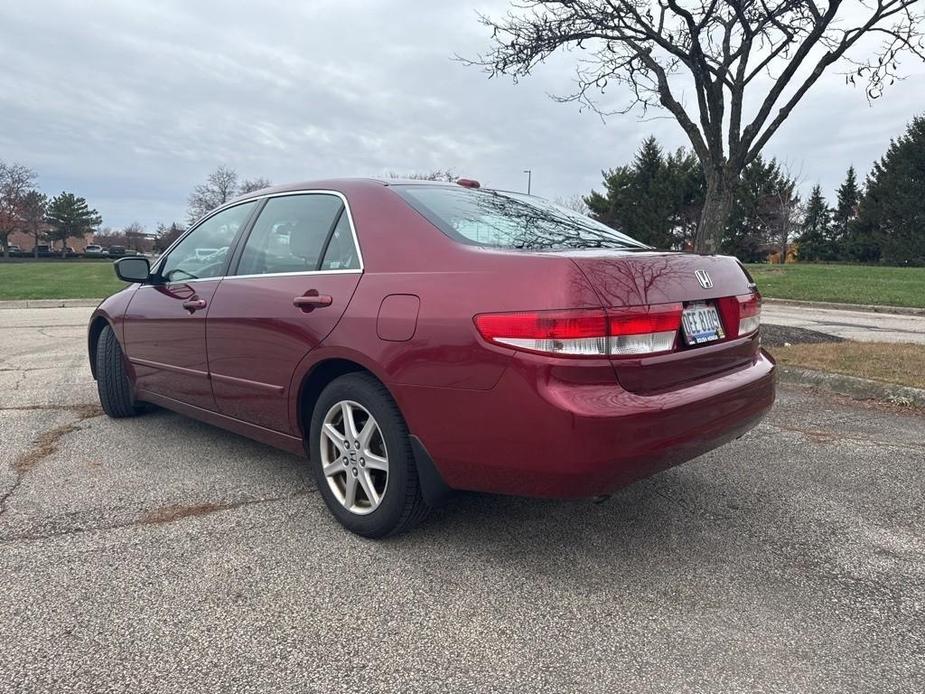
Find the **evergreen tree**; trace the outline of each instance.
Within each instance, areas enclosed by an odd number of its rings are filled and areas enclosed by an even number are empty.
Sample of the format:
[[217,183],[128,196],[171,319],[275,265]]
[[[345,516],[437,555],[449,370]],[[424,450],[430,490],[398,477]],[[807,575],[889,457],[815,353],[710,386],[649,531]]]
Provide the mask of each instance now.
[[859,259],[875,260],[879,258],[890,264],[925,265],[925,116],[915,117],[904,135],[893,141],[884,157],[875,164],[867,180],[867,189],[860,206],[860,212],[851,241],[852,253]]
[[732,213],[721,247],[723,252],[734,255],[744,262],[754,262],[764,260],[768,254],[768,245],[772,238],[777,236],[774,224],[780,200],[784,199],[788,183],[793,184],[782,172],[778,163],[773,159],[768,163],[759,155],[744,171],[735,195]]
[[584,199],[593,218],[616,229],[626,232],[639,240],[644,242],[645,231],[634,228],[630,223],[630,211],[632,207],[632,187],[634,175],[632,168],[624,165],[611,170],[602,172],[604,179],[604,193],[593,191]]
[[667,178],[662,150],[655,137],[651,136],[644,141],[633,162],[634,177],[633,184],[634,205],[633,214],[637,227],[645,230],[650,244],[660,248],[670,248],[672,243],[669,216],[665,203],[670,183]]
[[48,206],[47,219],[52,228],[49,237],[53,242],[60,240],[62,244],[62,258],[66,255],[67,240],[72,237],[82,237],[86,234],[91,232],[103,222],[96,209],[90,209],[85,199],[77,196],[72,193],[63,192],[50,201]]
[[672,182],[669,192],[669,208],[671,212],[671,225],[674,230],[675,248],[692,248],[701,216],[706,192],[704,173],[699,160],[693,152],[680,148],[676,152],[668,154],[665,160],[667,179]]
[[837,190],[837,202],[832,216],[831,239],[836,248],[836,254],[839,259],[849,258],[848,247],[849,236],[851,232],[850,227],[857,215],[861,194],[854,167],[850,166],[847,172],[845,180]]
[[[655,139],[651,137],[643,142],[632,163],[604,172],[604,193],[594,191],[584,199],[592,217],[657,248],[684,249],[692,247],[707,190],[703,169],[694,153],[682,148],[666,155]],[[765,162],[760,156],[746,168],[734,201],[731,222],[724,236],[722,251],[736,256],[745,261],[765,260],[771,250],[781,249],[792,239],[799,205],[795,182],[783,172],[776,160]]]
[[819,261],[832,260],[835,255],[835,251],[831,244],[830,233],[830,225],[831,213],[820,187],[817,183],[813,188],[807,204],[799,238],[799,259],[806,261]]
[[618,167],[604,173],[604,193],[593,192],[584,199],[593,217],[599,221],[624,231],[642,242],[664,249],[682,248],[685,242],[693,237],[701,212],[704,193],[703,174],[696,156],[682,149],[665,156],[655,137],[649,137],[642,144],[631,165]]

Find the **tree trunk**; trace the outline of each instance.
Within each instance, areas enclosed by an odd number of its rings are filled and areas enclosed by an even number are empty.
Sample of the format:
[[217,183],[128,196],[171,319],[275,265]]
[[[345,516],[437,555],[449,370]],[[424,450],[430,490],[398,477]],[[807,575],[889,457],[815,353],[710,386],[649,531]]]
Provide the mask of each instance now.
[[707,175],[707,189],[702,213],[696,234],[694,246],[695,252],[704,253],[718,253],[732,210],[734,190],[734,184],[730,183],[722,173]]

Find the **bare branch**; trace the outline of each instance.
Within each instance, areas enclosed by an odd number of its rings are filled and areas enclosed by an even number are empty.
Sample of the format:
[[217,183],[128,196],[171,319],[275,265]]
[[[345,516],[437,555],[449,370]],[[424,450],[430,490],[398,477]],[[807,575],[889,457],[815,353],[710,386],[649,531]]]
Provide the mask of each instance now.
[[[502,19],[480,18],[492,32],[493,46],[487,55],[463,62],[483,67],[491,76],[509,75],[518,81],[557,51],[579,52],[575,92],[555,99],[578,102],[604,116],[638,110],[645,116],[651,108],[665,108],[685,131],[707,174],[710,189],[725,197],[747,164],[754,159],[820,77],[839,62],[852,70],[845,78],[850,84],[863,81],[868,99],[879,99],[885,88],[901,77],[898,73],[899,56],[909,54],[925,60],[923,0],[747,0],[518,0]],[[621,107],[604,107],[599,102],[613,84],[622,87],[629,100]],[[698,114],[689,113],[674,94],[681,88],[693,88]],[[865,36],[883,39],[867,57],[860,58],[851,52]],[[746,114],[747,95],[757,89],[764,90],[753,112]],[[714,223],[723,216],[705,213]]]

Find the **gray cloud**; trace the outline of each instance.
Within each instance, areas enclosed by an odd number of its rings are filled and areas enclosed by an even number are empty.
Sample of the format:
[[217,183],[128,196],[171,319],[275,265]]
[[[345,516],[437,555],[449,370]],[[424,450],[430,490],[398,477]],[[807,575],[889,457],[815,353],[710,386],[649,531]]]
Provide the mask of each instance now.
[[[220,163],[235,167],[245,176],[265,176],[277,182],[448,167],[497,187],[522,188],[525,168],[534,169],[534,192],[551,197],[587,191],[600,183],[600,171],[629,160],[641,139],[652,132],[670,146],[686,144],[678,127],[666,118],[644,122],[630,115],[602,122],[595,115],[550,101],[546,94],[568,92],[573,65],[569,56],[559,57],[519,84],[491,79],[450,59],[455,54],[471,56],[488,47],[488,34],[476,23],[475,9],[499,12],[507,4],[502,0],[473,3],[424,0],[327,0],[251,3],[239,6],[227,2],[75,3],[63,2],[3,3],[0,17],[0,157],[35,167],[46,192],[70,189],[87,197],[111,226],[183,219],[187,192]],[[910,64],[912,75],[869,109],[862,91],[845,87],[837,75],[824,80],[774,139],[768,153],[787,161],[805,180],[833,190],[851,162],[864,173],[923,104],[925,69]]]

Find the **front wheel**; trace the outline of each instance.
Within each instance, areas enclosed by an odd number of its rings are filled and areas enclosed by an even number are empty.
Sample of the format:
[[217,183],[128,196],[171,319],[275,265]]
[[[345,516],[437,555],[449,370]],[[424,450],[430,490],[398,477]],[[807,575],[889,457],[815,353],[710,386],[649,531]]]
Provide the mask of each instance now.
[[112,328],[107,325],[101,332],[98,339],[96,353],[96,371],[98,392],[101,405],[105,413],[111,418],[121,418],[135,416],[143,409],[134,399],[132,385],[126,368],[124,354]]
[[331,512],[345,528],[364,537],[378,538],[406,531],[423,519],[429,509],[422,496],[406,424],[397,406],[384,386],[370,375],[355,373],[337,378],[325,388],[315,406],[309,431],[311,468],[319,490]]

